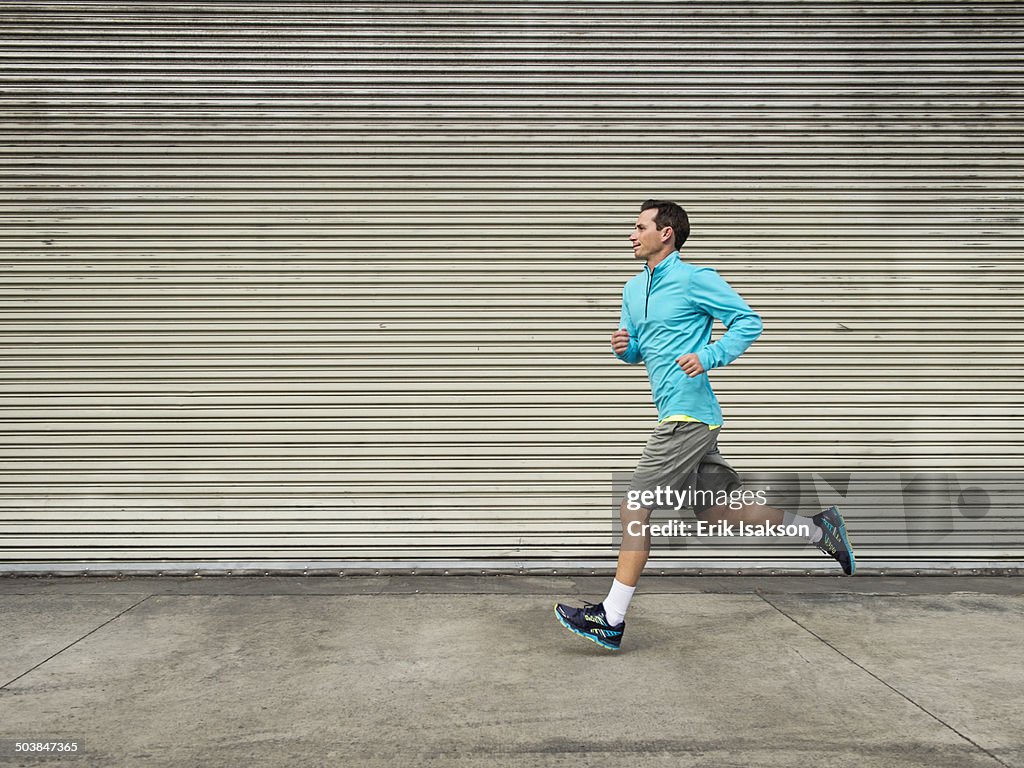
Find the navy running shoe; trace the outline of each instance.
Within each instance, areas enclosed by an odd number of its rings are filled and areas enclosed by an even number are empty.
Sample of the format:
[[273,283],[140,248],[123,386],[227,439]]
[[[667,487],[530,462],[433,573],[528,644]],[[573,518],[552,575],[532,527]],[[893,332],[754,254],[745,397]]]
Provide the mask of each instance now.
[[586,638],[609,650],[619,650],[622,636],[625,625],[624,621],[616,626],[611,626],[608,622],[602,604],[585,603],[583,609],[561,604],[555,604],[555,614],[560,623],[575,634]]
[[854,553],[846,532],[844,519],[836,506],[831,506],[812,518],[813,522],[822,530],[822,537],[815,545],[822,551],[838,561],[846,575],[853,575],[856,568]]

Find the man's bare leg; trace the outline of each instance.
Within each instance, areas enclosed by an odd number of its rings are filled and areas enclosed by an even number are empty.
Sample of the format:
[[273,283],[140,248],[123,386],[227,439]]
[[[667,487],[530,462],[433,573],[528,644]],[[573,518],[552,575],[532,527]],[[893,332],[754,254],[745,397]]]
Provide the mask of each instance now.
[[648,509],[629,510],[625,498],[620,507],[620,519],[622,523],[622,537],[615,578],[621,583],[631,587],[635,587],[648,560],[651,544],[649,528],[645,528],[640,535],[632,535],[639,532],[640,526],[647,526],[652,511]]

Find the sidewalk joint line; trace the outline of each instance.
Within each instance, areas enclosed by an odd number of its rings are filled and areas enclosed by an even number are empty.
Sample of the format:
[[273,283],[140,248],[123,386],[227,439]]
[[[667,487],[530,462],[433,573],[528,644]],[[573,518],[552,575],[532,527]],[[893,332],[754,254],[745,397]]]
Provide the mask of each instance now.
[[758,592],[758,596],[770,606],[799,627],[840,656],[892,691],[925,714],[1006,768],[1013,768],[990,751],[933,713],[901,691],[855,660],[840,650],[833,644],[804,625],[770,600],[765,595]]
[[81,637],[73,641],[63,648],[57,651],[45,659],[9,681],[0,686],[0,691],[6,690],[11,685],[45,664],[73,646],[79,643],[101,629],[107,626],[152,597],[154,595],[150,594],[144,597],[140,600],[106,621],[92,629]]

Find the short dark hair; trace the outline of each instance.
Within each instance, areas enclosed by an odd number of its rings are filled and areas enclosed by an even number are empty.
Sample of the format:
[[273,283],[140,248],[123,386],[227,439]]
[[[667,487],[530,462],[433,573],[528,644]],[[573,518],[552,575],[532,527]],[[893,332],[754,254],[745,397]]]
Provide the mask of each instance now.
[[656,226],[660,229],[667,227],[672,227],[675,238],[675,248],[680,248],[688,237],[690,230],[688,218],[684,209],[674,202],[649,199],[641,205],[641,212],[655,208],[658,212],[654,220]]

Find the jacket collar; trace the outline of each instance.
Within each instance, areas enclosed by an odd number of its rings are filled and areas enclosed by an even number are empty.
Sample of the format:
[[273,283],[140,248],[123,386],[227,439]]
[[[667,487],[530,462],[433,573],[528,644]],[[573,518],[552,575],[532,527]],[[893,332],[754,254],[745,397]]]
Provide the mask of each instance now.
[[653,274],[659,274],[672,268],[680,261],[680,255],[678,250],[675,250],[667,256],[652,269],[651,271],[647,264],[644,265],[644,271]]

